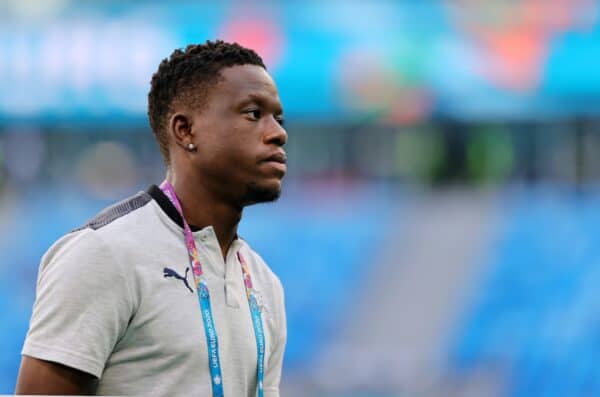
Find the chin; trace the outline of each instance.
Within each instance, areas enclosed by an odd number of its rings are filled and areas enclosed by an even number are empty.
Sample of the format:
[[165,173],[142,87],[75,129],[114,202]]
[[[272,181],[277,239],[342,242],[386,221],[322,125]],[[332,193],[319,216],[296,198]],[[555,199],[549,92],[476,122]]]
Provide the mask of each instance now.
[[244,206],[260,203],[277,201],[281,194],[281,180],[276,183],[266,184],[262,184],[252,183],[247,186],[246,193],[243,200]]

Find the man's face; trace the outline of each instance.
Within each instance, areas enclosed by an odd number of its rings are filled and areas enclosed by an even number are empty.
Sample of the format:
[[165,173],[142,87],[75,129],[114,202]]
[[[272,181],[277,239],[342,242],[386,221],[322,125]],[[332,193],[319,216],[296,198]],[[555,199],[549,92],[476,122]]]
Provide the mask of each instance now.
[[243,206],[255,203],[275,200],[280,196],[282,179],[286,171],[286,156],[282,146],[286,143],[287,135],[281,124],[283,119],[281,102],[274,82],[263,67],[252,65],[241,65],[221,69],[221,80],[211,88],[205,105],[199,110],[193,113],[192,130],[198,150],[192,158],[192,165],[199,173],[203,183],[207,183],[210,188],[228,200],[234,200],[238,205]]

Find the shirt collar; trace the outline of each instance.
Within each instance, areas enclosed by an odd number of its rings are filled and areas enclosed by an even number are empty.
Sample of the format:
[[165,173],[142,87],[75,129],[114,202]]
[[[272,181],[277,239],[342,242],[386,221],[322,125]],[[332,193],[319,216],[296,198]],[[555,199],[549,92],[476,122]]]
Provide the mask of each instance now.
[[[168,198],[158,186],[153,184],[147,189],[147,193],[155,200],[160,207],[170,219],[178,225],[183,228],[183,221],[181,216],[175,207]],[[193,225],[189,225],[193,233],[202,229]]]

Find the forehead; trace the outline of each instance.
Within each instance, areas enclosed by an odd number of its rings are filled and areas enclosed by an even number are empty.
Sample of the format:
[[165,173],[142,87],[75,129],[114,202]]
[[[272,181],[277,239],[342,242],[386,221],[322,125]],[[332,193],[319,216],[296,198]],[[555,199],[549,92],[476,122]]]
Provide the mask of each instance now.
[[228,67],[220,71],[221,78],[215,88],[216,97],[229,101],[242,101],[251,98],[261,99],[267,101],[272,101],[279,102],[278,92],[274,81],[264,68],[254,65],[235,65],[237,66]]

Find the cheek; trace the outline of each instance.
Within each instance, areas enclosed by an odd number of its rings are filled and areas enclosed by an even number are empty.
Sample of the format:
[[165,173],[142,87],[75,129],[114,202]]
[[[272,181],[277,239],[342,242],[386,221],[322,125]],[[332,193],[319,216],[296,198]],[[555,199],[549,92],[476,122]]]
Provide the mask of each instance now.
[[237,162],[241,165],[248,165],[249,162],[254,162],[257,155],[256,152],[258,146],[255,137],[255,132],[251,129],[234,126],[231,130],[224,134],[220,143],[222,145],[219,149],[223,155],[232,161]]
[[253,172],[250,168],[256,164],[259,156],[256,150],[260,143],[257,140],[257,131],[249,127],[244,119],[237,123],[222,123],[218,125],[213,125],[211,129],[198,136],[198,160],[203,167],[216,168],[220,168],[227,167],[226,171],[237,173],[242,173]]
[[197,142],[199,150],[198,151],[198,156],[203,163],[209,163],[217,160],[227,154],[227,143],[230,139],[228,135],[227,129],[222,129],[217,126],[206,126],[201,133],[198,134]]
[[229,178],[235,175],[241,175],[252,171],[252,157],[250,154],[249,146],[227,137],[229,139],[220,139],[217,141],[206,142],[202,149],[197,152],[196,160],[198,165],[202,168],[218,174],[225,178]]

